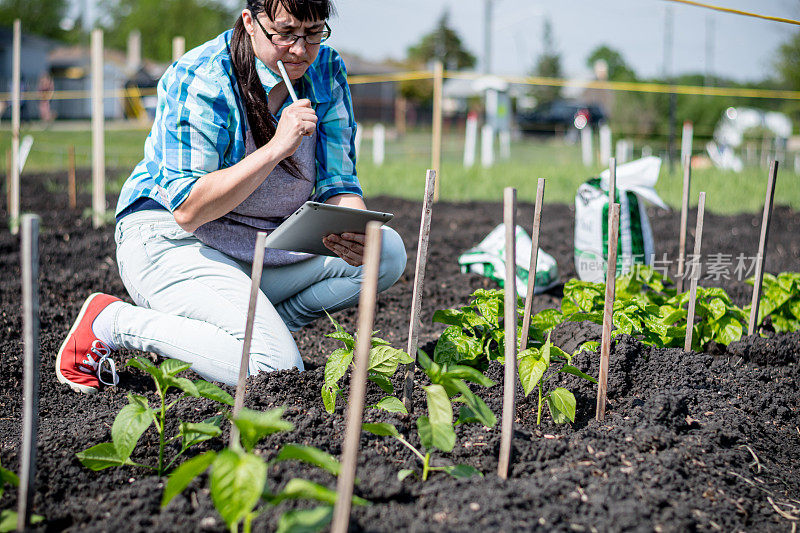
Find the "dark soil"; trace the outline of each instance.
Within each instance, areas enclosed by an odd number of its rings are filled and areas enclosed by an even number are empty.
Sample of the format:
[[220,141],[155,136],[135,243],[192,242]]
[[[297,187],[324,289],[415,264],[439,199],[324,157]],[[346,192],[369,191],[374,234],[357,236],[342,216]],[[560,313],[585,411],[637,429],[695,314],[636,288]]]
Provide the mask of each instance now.
[[[480,469],[486,477],[458,481],[436,473],[425,484],[413,477],[397,481],[397,470],[416,467],[414,456],[394,440],[362,434],[357,493],[374,504],[353,509],[351,527],[353,531],[552,531],[794,531],[800,516],[800,374],[800,333],[744,339],[712,355],[651,348],[623,335],[612,346],[606,423],[595,422],[595,387],[570,375],[560,381],[577,395],[577,418],[573,425],[554,426],[548,415],[536,426],[536,399],[519,391],[510,478],[503,482],[496,475],[500,431],[472,425],[457,426],[458,441],[452,454],[436,456],[438,464],[465,463]],[[42,215],[40,297],[42,376],[35,512],[47,518],[41,529],[81,531],[223,531],[224,525],[211,504],[205,479],[196,481],[164,510],[159,507],[164,480],[134,467],[91,472],[78,462],[74,453],[110,439],[110,427],[129,390],[156,398],[153,385],[141,372],[123,368],[120,385],[93,396],[79,395],[57,383],[53,368],[56,351],[87,294],[99,290],[126,297],[116,269],[112,227],[94,231],[89,220],[67,208],[66,193],[53,185],[60,175],[23,177],[23,209]],[[283,371],[250,378],[246,405],[261,409],[286,406],[285,416],[297,426],[292,433],[267,437],[258,448],[267,459],[285,442],[309,444],[339,455],[344,427],[344,409],[340,404],[332,417],[325,412],[319,395],[325,357],[337,344],[323,335],[332,329],[324,320],[295,335],[308,371]],[[430,321],[434,310],[462,305],[473,289],[495,286],[482,277],[458,273],[457,256],[483,238],[503,217],[500,203],[436,204],[423,300],[421,344],[435,340],[443,327]],[[5,467],[18,470],[22,378],[21,306],[18,239],[5,231],[0,233],[2,315],[0,319],[0,460]],[[405,347],[421,203],[374,197],[369,206],[397,214],[392,226],[405,238],[410,263],[400,281],[379,298],[376,329],[397,347]],[[755,213],[730,217],[705,215],[704,254],[756,255],[761,214]],[[772,273],[798,269],[800,254],[800,213],[776,206],[765,270]],[[563,280],[575,276],[572,261],[573,207],[562,205],[545,206],[540,245],[557,259]],[[679,213],[651,212],[658,253],[676,257]],[[293,477],[305,477],[334,487],[333,477],[297,463],[280,463],[270,469],[270,484],[277,488]],[[552,339],[567,350],[599,335],[595,325],[568,324],[557,329]],[[210,402],[192,399],[175,408],[176,417],[195,422],[216,413]],[[487,372],[499,385],[477,391],[500,418],[502,399],[502,366],[492,365]],[[729,274],[732,279],[704,280],[701,284],[723,286],[741,306],[749,302],[750,287]],[[404,431],[415,427],[414,418],[366,410],[366,421],[391,421]],[[158,444],[153,429],[145,434],[133,459],[152,463]],[[280,511],[306,504],[287,504],[264,513],[255,521],[255,530],[275,529]],[[583,371],[597,375],[598,355],[585,352],[574,360]],[[559,305],[560,288],[535,298],[535,310]],[[335,315],[349,332],[355,329],[356,309]],[[16,491],[10,489],[0,502],[1,509],[16,507]],[[522,203],[519,218],[526,227],[532,218],[532,204]],[[367,401],[375,403],[382,395],[370,384]],[[416,411],[424,410],[424,396],[415,396]],[[221,438],[199,449],[221,449]],[[89,195],[79,196],[81,208],[90,204]],[[120,363],[133,353],[116,354]]]

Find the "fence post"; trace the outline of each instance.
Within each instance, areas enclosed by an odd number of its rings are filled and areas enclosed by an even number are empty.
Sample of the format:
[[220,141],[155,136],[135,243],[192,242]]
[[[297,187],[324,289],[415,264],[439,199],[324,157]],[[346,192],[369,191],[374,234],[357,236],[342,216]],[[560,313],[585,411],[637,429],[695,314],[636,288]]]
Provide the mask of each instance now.
[[434,195],[434,202],[438,201],[439,197],[439,185],[441,181],[441,153],[442,131],[442,115],[443,81],[444,69],[442,61],[436,61],[434,65],[433,94],[433,111],[432,154],[432,162],[431,167],[436,174],[437,178],[435,182]]
[[478,121],[477,113],[470,112],[467,117],[466,123],[464,157],[463,163],[465,168],[471,168],[475,163],[477,139]]
[[373,127],[373,160],[376,166],[380,166],[383,164],[385,157],[385,127],[380,122]]
[[16,19],[13,24],[12,67],[12,131],[11,170],[9,194],[9,218],[11,233],[16,235],[19,230],[20,192],[20,170],[19,159],[20,137],[20,121],[21,47],[21,19]]
[[686,157],[691,157],[693,144],[693,124],[689,121],[685,121],[683,125],[681,145],[681,160],[683,163],[686,159]]
[[185,38],[182,36],[175,36],[172,41],[172,54],[173,62],[177,61],[180,57],[184,55],[185,51]]
[[612,156],[612,140],[611,129],[607,124],[603,124],[600,128],[599,133],[600,165],[607,166],[609,161]]
[[490,168],[494,163],[494,129],[491,124],[484,124],[482,128],[481,140],[482,148],[481,161],[483,168]]
[[104,101],[103,94],[104,78],[103,55],[104,51],[103,44],[103,30],[96,29],[91,32],[91,66],[92,80],[91,84],[92,100],[92,179],[93,187],[92,200],[93,222],[94,229],[105,224],[105,158],[104,135]]
[[593,165],[593,132],[591,126],[587,125],[581,131],[581,137],[582,159],[584,166],[589,167]]

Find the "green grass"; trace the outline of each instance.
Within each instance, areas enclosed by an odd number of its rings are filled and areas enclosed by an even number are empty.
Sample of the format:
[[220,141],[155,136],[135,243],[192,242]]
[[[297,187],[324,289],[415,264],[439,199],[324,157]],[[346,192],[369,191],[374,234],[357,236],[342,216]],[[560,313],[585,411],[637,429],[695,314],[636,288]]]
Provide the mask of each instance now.
[[[588,178],[599,173],[601,167],[587,168],[582,165],[579,145],[567,145],[562,142],[524,139],[512,143],[510,160],[500,161],[490,169],[482,169],[479,164],[470,169],[463,168],[463,135],[455,132],[444,135],[440,190],[441,200],[460,201],[478,200],[501,201],[504,187],[512,186],[517,189],[519,202],[534,202],[538,178],[547,178],[546,202],[573,203],[576,188]],[[358,172],[366,196],[386,195],[414,199],[422,199],[426,169],[431,165],[430,132],[416,131],[400,139],[387,141],[385,163],[377,168],[372,161],[372,143],[367,139],[363,140]],[[696,204],[699,191],[707,192],[706,207],[708,211],[724,214],[760,211],[763,207],[767,177],[767,169],[748,168],[740,174],[710,168],[693,171],[692,203]],[[75,145],[78,168],[91,168],[91,132],[76,125],[75,131],[63,131],[68,124],[46,131],[23,128],[22,135],[31,134],[34,138],[34,145],[25,168],[26,172],[49,171],[64,171],[66,177],[68,146]],[[118,190],[132,168],[141,158],[147,129],[133,127],[129,129],[109,129],[105,136],[109,191]],[[779,172],[774,203],[800,209],[800,178],[794,172],[793,165],[787,165]],[[656,189],[665,202],[676,209],[680,206],[682,179],[678,168],[671,174],[664,164]],[[6,122],[0,130],[0,146],[10,147],[10,133]],[[6,166],[6,150],[0,150],[4,173]]]

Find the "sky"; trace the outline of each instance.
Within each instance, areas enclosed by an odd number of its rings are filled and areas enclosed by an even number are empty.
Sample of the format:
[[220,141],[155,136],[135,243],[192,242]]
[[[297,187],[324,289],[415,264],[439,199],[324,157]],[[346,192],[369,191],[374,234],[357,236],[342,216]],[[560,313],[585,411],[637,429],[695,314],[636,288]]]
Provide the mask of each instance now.
[[[760,80],[774,75],[778,47],[800,29],[796,26],[724,13],[658,0],[491,0],[493,4],[492,72],[496,74],[528,75],[543,47],[541,35],[544,19],[550,19],[557,47],[562,59],[562,67],[567,77],[584,78],[592,74],[585,61],[592,50],[603,43],[617,50],[640,77],[661,76],[665,71],[673,73],[705,73],[708,64],[712,74],[744,82]],[[333,0],[339,15],[331,20],[333,35],[328,44],[342,51],[353,53],[370,60],[405,58],[407,48],[433,29],[442,13],[449,9],[451,26],[458,32],[467,48],[481,60],[484,47],[484,0]],[[800,3],[796,0],[708,0],[711,4],[785,18],[800,19]],[[665,24],[667,12],[671,12],[673,35],[672,61],[665,61]],[[223,0],[230,6],[244,6],[244,0]],[[97,0],[73,0],[74,7],[83,4]],[[708,42],[712,45],[708,55]]]
[[[543,50],[541,34],[545,17],[551,20],[557,49],[561,53],[563,69],[568,76],[580,78],[591,75],[585,59],[596,46],[605,44],[619,51],[638,75],[643,77],[660,76],[664,71],[665,13],[672,11],[674,45],[671,64],[672,73],[705,73],[707,58],[707,30],[711,28],[713,51],[710,63],[713,74],[744,81],[762,79],[775,73],[774,63],[778,47],[800,29],[792,25],[766,21],[657,0],[494,0],[492,66],[495,74],[522,75],[530,73],[537,57]],[[451,24],[459,33],[467,48],[480,59],[483,52],[484,0],[335,0],[339,15],[332,20],[333,36],[329,44],[339,49],[356,53],[368,59],[403,58],[407,48],[433,29],[443,11],[449,8]],[[785,18],[800,19],[800,3],[795,0],[709,0],[712,4]]]

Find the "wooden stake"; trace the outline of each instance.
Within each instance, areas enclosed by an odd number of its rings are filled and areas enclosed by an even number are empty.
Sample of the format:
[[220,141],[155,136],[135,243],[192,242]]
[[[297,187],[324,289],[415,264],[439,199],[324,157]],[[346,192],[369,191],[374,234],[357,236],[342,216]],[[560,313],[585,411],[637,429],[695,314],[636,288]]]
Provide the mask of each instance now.
[[537,191],[532,232],[532,244],[528,275],[528,282],[523,317],[520,346],[520,351],[524,351],[527,347],[532,310],[532,303],[536,285],[536,271],[538,259],[540,223],[541,223],[541,215],[545,185],[545,179],[541,177],[538,181]]
[[504,389],[500,451],[498,463],[498,476],[502,479],[507,479],[509,466],[515,414],[516,372],[516,350],[517,342],[516,333],[517,321],[516,310],[517,306],[515,237],[516,223],[516,189],[509,187],[504,189],[504,221],[506,233],[505,238],[505,281],[504,286],[505,358]]
[[771,165],[766,194],[764,210],[762,219],[761,232],[758,253],[756,260],[756,268],[752,301],[751,304],[751,313],[749,318],[748,335],[753,335],[756,331],[757,323],[763,279],[766,248],[773,204],[774,194],[779,164],[777,160],[773,160]]
[[604,422],[607,392],[607,382],[609,366],[612,321],[615,292],[618,234],[620,210],[620,204],[614,203],[609,206],[610,217],[608,243],[604,310],[602,331],[600,364],[598,380],[598,391],[596,409],[596,421]]
[[7,211],[10,215],[12,201],[11,196],[11,192],[12,172],[13,174],[12,165],[12,151],[10,147],[6,151],[6,164],[5,187],[5,192],[7,204]]
[[177,61],[184,55],[185,51],[185,38],[182,36],[175,36],[172,41],[172,57],[173,62]]
[[436,178],[436,171],[429,169],[426,175],[425,193],[421,218],[415,272],[415,279],[413,291],[409,329],[408,348],[407,352],[415,361],[405,366],[403,402],[408,412],[413,412],[413,402],[414,376],[420,323],[419,318],[421,308],[422,290],[427,259],[433,200]]
[[92,181],[93,185],[92,194],[93,227],[98,228],[105,224],[105,157],[104,134],[104,101],[103,97],[104,73],[103,65],[104,61],[103,34],[102,29],[96,29],[91,32],[92,111],[92,146],[93,152]]
[[684,350],[691,351],[693,332],[693,325],[695,314],[695,310],[697,285],[700,274],[701,265],[700,258],[703,226],[705,199],[705,192],[700,192],[697,214],[697,218],[695,240],[693,257],[697,262],[697,272],[692,272],[690,283],[690,295],[688,311]]
[[[250,351],[257,301],[263,269],[265,249],[266,232],[257,232],[251,274],[251,287],[243,346],[234,403],[233,416],[235,418],[244,405],[245,384],[248,372]],[[238,446],[239,432],[237,426],[232,423],[230,437],[230,446]]]
[[21,87],[21,19],[15,19],[13,26],[12,63],[12,127],[11,166],[9,200],[9,220],[11,233],[16,235],[19,230],[20,198],[20,163],[19,159],[20,143],[20,103],[21,97],[20,93]]
[[688,218],[690,190],[691,176],[691,157],[684,158],[684,174],[681,211],[677,273],[677,294],[683,293],[684,288],[686,235]]
[[22,447],[20,457],[20,481],[18,499],[17,531],[24,531],[29,523],[35,490],[36,461],[38,422],[40,352],[39,351],[39,302],[38,285],[39,253],[38,246],[40,218],[35,215],[23,215],[22,220],[22,241],[21,246],[23,310],[24,368],[23,394],[24,398],[22,436]]
[[[442,110],[443,88],[443,63],[440,61],[436,61],[434,67],[433,106],[433,122],[432,145],[432,168],[436,173],[437,176],[441,177],[441,153],[442,131]],[[437,179],[435,184],[434,195],[434,202],[439,201],[439,185],[441,180]]]
[[68,188],[69,204],[70,209],[76,209],[77,205],[76,196],[76,169],[75,148],[73,144],[69,148]]
[[610,210],[611,204],[616,203],[616,158],[612,157],[609,160],[609,172],[608,193],[609,215],[609,224],[611,219],[611,212]]
[[374,221],[367,224],[363,275],[359,305],[358,328],[355,356],[355,369],[352,374],[347,409],[347,420],[342,457],[342,468],[337,481],[337,498],[335,503],[331,529],[332,533],[345,533],[348,528],[358,452],[360,440],[370,348],[377,294],[377,281],[380,263],[381,237],[380,223]]

